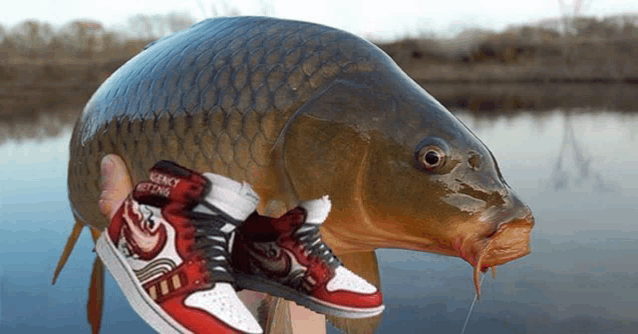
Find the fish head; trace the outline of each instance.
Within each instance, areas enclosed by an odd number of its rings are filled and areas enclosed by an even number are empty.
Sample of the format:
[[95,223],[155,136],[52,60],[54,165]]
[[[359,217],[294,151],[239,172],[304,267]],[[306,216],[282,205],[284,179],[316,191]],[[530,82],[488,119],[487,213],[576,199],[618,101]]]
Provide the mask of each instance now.
[[482,271],[524,256],[530,252],[529,239],[534,220],[530,209],[505,181],[494,156],[487,147],[458,120],[448,113],[449,117],[437,119],[436,125],[428,126],[408,141],[378,135],[371,144],[368,160],[365,166],[365,180],[361,184],[362,201],[366,212],[377,228],[393,236],[386,240],[384,247],[397,247],[461,257],[475,267]]
[[505,182],[494,156],[483,142],[457,118],[412,80],[396,68],[395,73],[379,72],[338,80],[313,100],[305,104],[288,129],[284,149],[286,173],[299,197],[304,199],[329,194],[334,204],[329,220],[324,226],[324,232],[343,246],[343,252],[354,252],[359,249],[398,248],[430,252],[463,258],[475,268],[475,277],[482,271],[529,254],[530,231],[535,222],[530,209]]
[[[381,127],[383,131],[377,135],[371,145],[370,160],[366,165],[366,181],[363,185],[365,209],[377,222],[375,226],[386,231],[395,231],[393,243],[405,248],[461,257],[475,267],[476,273],[527,255],[530,251],[529,241],[534,219],[530,209],[506,182],[491,151],[472,131],[423,89],[407,79],[394,85],[401,88],[402,93],[391,94],[394,107],[388,111],[395,115]],[[390,130],[401,126],[402,131]]]

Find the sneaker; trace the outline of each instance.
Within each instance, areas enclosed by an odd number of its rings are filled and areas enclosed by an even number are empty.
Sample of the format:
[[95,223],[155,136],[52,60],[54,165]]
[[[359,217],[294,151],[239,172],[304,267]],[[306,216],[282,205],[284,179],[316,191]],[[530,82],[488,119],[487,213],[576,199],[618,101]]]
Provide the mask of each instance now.
[[249,311],[236,295],[233,276],[229,264],[229,251],[235,230],[255,209],[259,199],[250,186],[215,174],[200,174],[167,161],[159,161],[150,171],[150,181],[139,183],[121,206],[107,229],[98,240],[96,250],[101,259],[115,279],[132,307],[152,328],[161,333],[262,333],[262,329]]
[[320,227],[327,217],[331,207],[328,196],[317,200],[305,201],[279,218],[270,218],[253,213],[238,230],[237,237],[232,253],[232,261],[238,288],[259,291],[290,300],[315,312],[346,318],[363,318],[378,315],[384,310],[382,295],[377,288],[343,266],[341,262],[321,239]]

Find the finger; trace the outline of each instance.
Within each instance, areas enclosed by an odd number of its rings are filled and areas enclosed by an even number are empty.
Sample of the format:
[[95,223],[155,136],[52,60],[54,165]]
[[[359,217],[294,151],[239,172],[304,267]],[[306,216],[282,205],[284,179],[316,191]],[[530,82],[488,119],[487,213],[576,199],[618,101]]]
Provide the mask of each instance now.
[[102,214],[110,219],[116,212],[128,194],[132,191],[133,187],[129,173],[123,160],[117,155],[111,154],[106,156],[102,159],[101,166],[102,181],[101,184],[102,192],[99,201],[99,208]]

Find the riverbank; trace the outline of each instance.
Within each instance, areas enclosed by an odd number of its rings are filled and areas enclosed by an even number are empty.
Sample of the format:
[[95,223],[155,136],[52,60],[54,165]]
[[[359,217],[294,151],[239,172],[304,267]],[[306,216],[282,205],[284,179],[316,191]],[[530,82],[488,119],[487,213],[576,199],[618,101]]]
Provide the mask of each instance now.
[[[426,90],[446,107],[454,112],[458,110],[468,111],[486,119],[497,119],[502,116],[509,117],[519,111],[531,112],[535,117],[542,117],[556,110],[583,112],[590,110],[609,110],[621,113],[633,114],[638,111],[638,85],[622,84],[484,84],[442,83],[422,83]],[[64,103],[59,102],[49,107],[38,107],[38,101],[27,100],[22,107],[0,105],[0,144],[10,139],[21,140],[37,138],[41,139],[58,135],[66,128],[71,127],[81,112],[85,103],[90,97],[88,89],[74,98],[68,97]],[[77,99],[82,100],[75,104],[70,102]],[[53,99],[51,94],[48,99]]]
[[[638,64],[623,67],[628,69],[620,76],[615,65],[593,66],[586,64],[544,66],[536,64],[510,64],[446,62],[434,62],[428,59],[417,60],[402,64],[406,72],[446,106],[485,110],[514,108],[549,109],[557,107],[576,107],[580,105],[610,106],[616,110],[637,110],[634,95],[638,89],[638,72],[635,76],[633,71],[638,71]],[[29,118],[30,114],[69,108],[84,104],[105,79],[129,58],[120,58],[106,61],[83,61],[62,63],[51,61],[25,61],[7,65],[0,65],[0,121],[15,118]],[[601,91],[610,93],[601,95]]]
[[388,54],[414,79],[421,82],[438,83],[619,83],[638,84],[638,30],[632,33],[608,38],[559,36],[543,38],[526,37],[522,32],[495,34],[466,41],[461,40],[411,39],[378,45]]
[[106,78],[127,60],[125,58],[105,61],[81,61],[71,60],[63,63],[52,61],[35,60],[29,61],[18,61],[8,64],[0,64],[0,121],[16,118],[22,118],[27,119],[38,113],[65,109],[85,104],[90,97]]

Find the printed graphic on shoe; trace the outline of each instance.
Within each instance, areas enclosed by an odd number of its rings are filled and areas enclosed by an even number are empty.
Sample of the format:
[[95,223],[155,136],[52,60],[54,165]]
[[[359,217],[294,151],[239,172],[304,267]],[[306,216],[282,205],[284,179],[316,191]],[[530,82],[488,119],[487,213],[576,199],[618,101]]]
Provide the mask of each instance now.
[[321,239],[319,228],[326,219],[331,207],[328,196],[319,199],[301,202],[299,206],[289,211],[279,218],[266,217],[253,213],[238,230],[236,239],[232,252],[232,260],[237,287],[263,292],[293,301],[316,312],[347,318],[361,318],[379,315],[384,309],[381,292],[374,286],[344,267],[341,262]]
[[161,333],[262,333],[260,326],[237,296],[234,287],[235,282],[229,264],[229,251],[236,228],[254,211],[259,199],[249,185],[240,183],[215,174],[200,174],[167,161],[160,161],[151,170],[149,181],[139,183],[121,206],[108,227],[97,242],[96,251],[118,283],[132,307],[152,328]]

